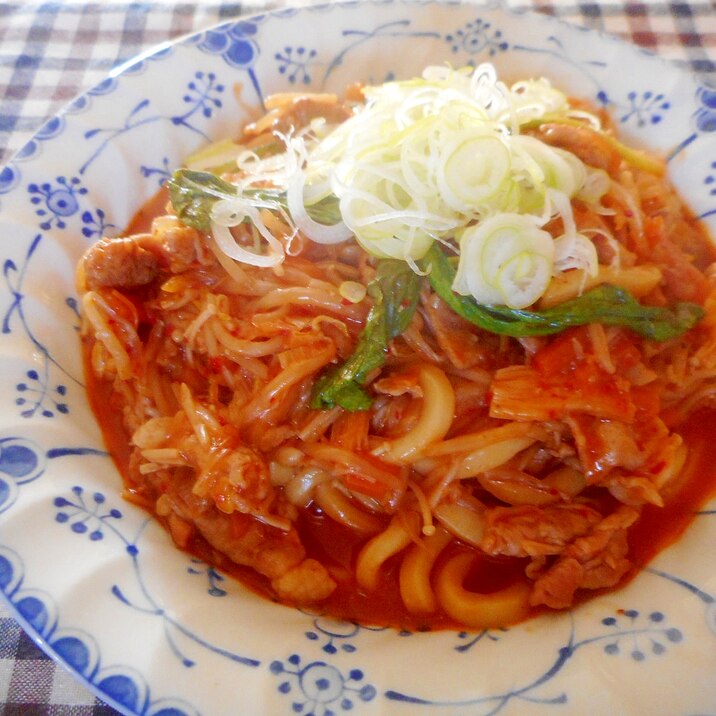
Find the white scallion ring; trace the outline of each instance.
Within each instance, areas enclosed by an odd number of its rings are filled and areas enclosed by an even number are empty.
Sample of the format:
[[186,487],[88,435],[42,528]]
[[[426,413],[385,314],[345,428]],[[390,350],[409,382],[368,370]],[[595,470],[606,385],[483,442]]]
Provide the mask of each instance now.
[[310,217],[305,206],[304,193],[305,176],[303,171],[296,171],[288,184],[286,193],[288,209],[292,220],[299,231],[312,241],[322,244],[335,244],[348,240],[353,234],[343,221],[330,225],[321,224]]

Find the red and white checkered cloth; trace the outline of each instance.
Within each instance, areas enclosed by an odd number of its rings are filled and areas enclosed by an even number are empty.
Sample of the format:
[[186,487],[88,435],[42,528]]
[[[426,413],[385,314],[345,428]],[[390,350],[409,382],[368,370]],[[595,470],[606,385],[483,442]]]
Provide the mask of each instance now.
[[75,680],[73,676],[39,649],[0,602],[0,713],[4,716],[117,716],[117,711],[102,703]]
[[[18,0],[0,3],[0,165],[8,160],[48,118],[78,94],[100,82],[111,69],[152,46],[239,15],[283,6],[286,0],[246,0],[242,2],[155,0],[137,2],[128,0],[62,1]],[[699,0],[692,2],[636,2],[556,0],[504,0],[505,4],[516,9],[531,8],[574,23],[615,34],[673,60],[684,63],[716,87],[716,2]],[[0,602],[0,712],[5,716],[108,716],[117,712],[97,700],[31,642]],[[288,0],[294,6],[302,0]]]

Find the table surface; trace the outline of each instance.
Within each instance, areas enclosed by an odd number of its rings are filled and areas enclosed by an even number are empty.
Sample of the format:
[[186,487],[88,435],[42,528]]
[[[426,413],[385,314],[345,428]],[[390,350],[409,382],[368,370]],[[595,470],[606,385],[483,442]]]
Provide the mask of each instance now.
[[[98,83],[113,68],[154,45],[205,28],[226,19],[287,4],[281,0],[249,0],[243,3],[205,1],[198,3],[158,0],[151,2],[112,0],[97,2],[19,0],[15,2],[0,2],[0,166],[11,158],[49,117],[80,93]],[[716,2],[631,2],[556,0],[504,0],[504,4],[515,9],[531,9],[560,17],[568,22],[612,33],[690,68],[716,87]],[[108,716],[117,712],[94,697],[35,645],[0,601],[0,712],[7,716]]]

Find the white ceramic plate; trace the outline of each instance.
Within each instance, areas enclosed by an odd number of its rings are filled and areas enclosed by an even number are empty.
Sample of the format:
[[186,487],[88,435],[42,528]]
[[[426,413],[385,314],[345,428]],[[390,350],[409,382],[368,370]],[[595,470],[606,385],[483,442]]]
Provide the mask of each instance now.
[[340,89],[356,79],[372,82],[419,73],[425,64],[494,62],[507,79],[544,74],[568,91],[610,109],[627,138],[668,154],[671,173],[699,216],[716,218],[716,94],[665,62],[613,39],[541,16],[517,15],[495,6],[386,1],[281,12],[232,22],[153,51],[120,69],[49,122],[0,174],[0,227],[3,279],[0,285],[0,592],[34,639],[98,695],[124,713],[172,716],[243,714],[581,714],[713,714],[716,699],[716,510],[705,507],[684,537],[627,587],[568,613],[543,617],[512,629],[477,632],[407,633],[358,626],[267,603],[176,549],[146,514],[119,499],[120,479],[106,453],[84,394],[73,271],[82,250],[102,234],[118,232],[183,157],[210,139],[234,133],[265,96],[277,90]]

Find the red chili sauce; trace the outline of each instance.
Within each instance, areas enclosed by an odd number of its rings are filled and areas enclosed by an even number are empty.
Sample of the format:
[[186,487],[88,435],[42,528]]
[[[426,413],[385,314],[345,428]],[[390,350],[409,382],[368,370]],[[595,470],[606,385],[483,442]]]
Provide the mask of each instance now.
[[[367,594],[355,583],[354,567],[357,554],[365,539],[321,513],[317,508],[302,513],[297,528],[308,555],[345,575],[332,595],[320,605],[319,610],[337,618],[414,630],[462,628],[442,613],[427,617],[415,617],[407,613],[399,595],[397,563],[389,562],[381,574],[381,581],[375,593]],[[644,506],[640,518],[629,530],[629,553],[634,566],[617,589],[630,580],[660,551],[677,541],[707,500],[716,494],[716,410],[700,410],[678,428],[689,450],[687,462],[681,474],[665,495],[665,507]],[[112,405],[110,386],[96,379],[87,367],[86,372],[89,398],[102,430],[107,447],[122,475],[127,475],[130,451],[129,438],[123,427],[120,413]],[[522,577],[527,560],[498,560],[486,557],[477,563],[464,586],[469,589],[471,585],[483,592],[502,589]],[[235,565],[224,559],[217,565],[217,553],[200,538],[194,538],[189,550],[196,556],[220,568],[254,591],[271,598],[268,581],[251,569]],[[127,235],[148,231],[153,218],[163,212],[169,196],[162,190],[137,213],[127,230]],[[439,559],[447,559],[461,547],[451,545]],[[595,592],[577,596],[577,603],[592,597]],[[89,364],[85,349],[85,366]]]

